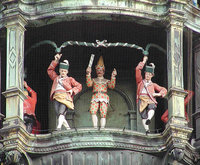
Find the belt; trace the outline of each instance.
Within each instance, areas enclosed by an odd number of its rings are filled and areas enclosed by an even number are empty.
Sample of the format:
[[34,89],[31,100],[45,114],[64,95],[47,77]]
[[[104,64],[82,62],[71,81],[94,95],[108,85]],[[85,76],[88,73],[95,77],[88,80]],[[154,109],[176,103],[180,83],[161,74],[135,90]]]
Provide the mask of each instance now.
[[149,94],[146,93],[141,93],[140,96],[145,96]]

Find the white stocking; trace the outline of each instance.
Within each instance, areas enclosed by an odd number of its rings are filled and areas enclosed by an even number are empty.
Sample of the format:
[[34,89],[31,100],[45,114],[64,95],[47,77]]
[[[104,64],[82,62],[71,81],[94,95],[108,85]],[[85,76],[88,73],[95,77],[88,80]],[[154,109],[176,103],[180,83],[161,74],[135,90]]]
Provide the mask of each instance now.
[[147,132],[149,130],[149,126],[147,125],[146,124],[146,120],[148,119],[142,119],[142,122],[145,129]]
[[98,119],[96,115],[92,115],[93,127],[96,128],[97,128]]
[[155,111],[153,110],[149,110],[148,115],[148,119],[151,120],[154,115]]
[[65,119],[64,115],[60,115],[58,119],[58,122],[57,129],[61,129],[63,122]]
[[67,130],[71,129],[66,119],[64,118],[63,124],[66,128]]
[[101,122],[100,120],[101,124],[101,128],[105,128],[106,122],[106,118],[101,118]]

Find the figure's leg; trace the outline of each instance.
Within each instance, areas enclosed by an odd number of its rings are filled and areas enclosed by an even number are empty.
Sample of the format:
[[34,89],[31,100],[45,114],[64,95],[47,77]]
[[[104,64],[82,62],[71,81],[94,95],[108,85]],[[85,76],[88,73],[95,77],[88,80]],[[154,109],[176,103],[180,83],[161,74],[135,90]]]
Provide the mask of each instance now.
[[152,117],[153,117],[155,112],[156,106],[155,104],[149,104],[147,108],[147,118],[146,125],[149,125],[151,122]]
[[61,130],[62,125],[64,121],[64,116],[63,115],[59,115],[58,120],[57,130]]
[[92,115],[93,127],[96,128],[97,128],[98,124],[98,119],[96,115]]
[[54,109],[56,113],[57,117],[59,117],[59,108],[60,104],[57,100],[53,100]]
[[100,107],[101,121],[101,128],[105,128],[106,122],[106,116],[107,112],[108,104],[104,102],[102,102],[100,103]]
[[97,128],[98,124],[98,119],[96,113],[98,109],[99,105],[100,104],[96,102],[92,102],[90,106],[90,113],[92,116],[93,127],[96,128]]
[[141,116],[143,126],[146,132],[146,134],[150,132],[149,127],[146,123],[148,116],[148,111],[147,113],[148,107],[148,103],[145,102],[139,99],[138,108],[139,111]]
[[65,120],[65,115],[64,118],[63,124],[67,130],[71,129],[66,119]]
[[67,130],[71,128],[70,127],[66,119],[65,118],[66,110],[66,106],[63,104],[61,104],[59,109],[61,120],[62,125],[60,126],[62,127],[63,124]]
[[60,131],[63,124],[67,130],[71,129],[67,121],[66,120],[64,115],[60,115],[58,119],[58,123],[57,127],[58,131],[59,129]]
[[57,130],[61,130],[62,125],[63,121],[63,116],[60,115],[60,111],[59,113],[61,103],[57,102],[59,101],[54,100],[53,104],[54,102],[54,108],[57,115],[58,120],[57,129]]
[[151,122],[151,120],[154,115],[155,111],[153,110],[149,110],[148,113],[148,117],[146,121],[146,125],[149,125]]
[[67,121],[66,122],[65,116],[66,110],[66,106],[63,104],[55,100],[54,99],[54,104],[55,110],[58,116],[58,121],[57,130],[61,130],[62,125],[63,125],[67,128],[65,129],[70,129],[70,128]]
[[142,123],[145,129],[147,135],[148,132],[149,133],[150,133],[149,126],[147,123],[148,119],[148,107],[146,107],[140,114],[142,119]]
[[149,125],[146,125],[146,123],[147,119],[142,119],[142,122],[145,129],[146,133],[149,133],[150,132],[149,127]]

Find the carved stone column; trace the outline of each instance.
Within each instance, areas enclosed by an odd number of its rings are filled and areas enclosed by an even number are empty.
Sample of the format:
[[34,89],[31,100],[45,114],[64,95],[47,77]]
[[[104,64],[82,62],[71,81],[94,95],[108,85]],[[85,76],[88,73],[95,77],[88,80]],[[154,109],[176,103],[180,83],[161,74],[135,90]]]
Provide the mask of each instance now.
[[178,124],[182,125],[186,124],[184,108],[184,98],[187,93],[184,92],[183,79],[183,20],[170,16],[168,22],[169,20],[169,23],[167,29],[167,52],[168,82],[168,87],[169,97],[168,103],[169,117],[169,121],[173,123],[173,122],[177,122],[172,118],[178,118],[182,121],[178,122]]
[[[188,29],[187,30],[187,90],[194,91],[193,84],[194,79],[193,70],[194,65],[193,60],[194,56],[193,55],[193,44],[192,37],[193,39],[193,34],[192,30]],[[192,127],[193,123],[192,111],[193,107],[193,101],[191,101],[195,98],[193,97],[189,103],[187,105],[187,112],[189,120],[189,124],[188,122],[189,127]]]
[[196,142],[197,140],[199,144],[198,147],[200,144],[200,128],[199,130],[200,122],[200,37],[199,37],[195,40],[194,45],[194,53],[195,59],[194,57],[195,73],[195,111],[194,118],[196,125]]
[[6,98],[6,118],[7,122],[14,119],[23,119],[23,98],[24,100],[25,96],[23,93],[23,82],[24,78],[23,76],[24,66],[23,62],[24,56],[24,33],[25,29],[24,27],[27,23],[23,17],[19,15],[14,15],[16,16],[11,16],[6,19],[5,25],[7,29],[7,57],[6,61],[7,65],[6,72],[6,91],[4,92],[3,93]]
[[[5,89],[5,82],[4,84],[5,80],[4,74],[5,72],[4,68],[5,64],[4,60],[5,58],[5,51],[6,53],[5,49],[6,47],[5,43],[6,37],[6,32],[5,28],[1,28],[0,31],[0,42],[1,40],[0,45],[0,92],[4,91]],[[2,114],[5,114],[3,107],[4,107],[5,103],[4,99],[0,93],[0,106],[1,104],[0,109],[0,128],[2,128],[3,124],[2,122],[4,117],[6,117]]]
[[[176,12],[171,12],[168,17],[167,36],[167,58],[168,80],[168,100],[169,120],[166,126],[166,131],[169,136],[170,146],[171,150],[179,152],[173,152],[178,154],[181,150],[180,155],[175,153],[174,161],[182,162],[182,158],[181,154],[184,153],[185,147],[187,144],[189,138],[188,138],[192,131],[192,128],[189,128],[185,115],[184,99],[187,93],[184,91],[184,87],[183,82],[184,81],[183,74],[183,35],[184,19],[184,15],[180,12],[174,13]],[[178,155],[178,160],[177,158]]]

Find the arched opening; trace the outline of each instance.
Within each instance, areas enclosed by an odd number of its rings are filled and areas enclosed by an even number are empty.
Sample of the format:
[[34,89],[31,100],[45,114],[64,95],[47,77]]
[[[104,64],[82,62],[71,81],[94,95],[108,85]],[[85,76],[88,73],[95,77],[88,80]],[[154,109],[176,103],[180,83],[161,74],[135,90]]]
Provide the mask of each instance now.
[[[63,42],[71,40],[74,41],[78,41],[95,42],[97,39],[101,41],[105,39],[112,43],[119,42],[135,44],[145,48],[147,44],[152,43],[156,44],[165,49],[166,47],[166,34],[165,29],[146,26],[142,26],[131,22],[99,21],[74,21],[72,22],[63,22],[42,27],[32,28],[27,28],[25,35],[25,51],[36,43],[45,40],[50,40],[55,42],[59,47]],[[85,70],[88,64],[89,58],[92,53],[96,55],[93,66],[92,77],[96,77],[94,68],[100,55],[103,56],[106,69],[105,78],[109,79],[113,68],[116,68],[118,72],[117,79],[117,86],[125,91],[132,100],[134,107],[136,107],[136,102],[135,104],[136,97],[135,68],[144,56],[140,50],[121,47],[98,48],[88,47],[69,46],[61,50],[63,55],[61,60],[68,59],[70,64],[69,75],[73,77],[83,85],[83,89],[87,88],[85,84]],[[36,108],[36,115],[41,124],[43,130],[48,130],[50,124],[48,120],[49,111],[53,111],[52,105],[49,99],[49,94],[52,83],[46,72],[47,69],[50,63],[54,58],[55,50],[51,45],[42,45],[30,51],[25,57],[25,67],[27,70],[27,75],[26,80],[30,85],[38,94],[38,100]],[[154,62],[156,66],[155,75],[153,81],[163,86],[167,87],[167,64],[166,55],[162,52],[155,48],[149,48],[149,62]],[[156,119],[155,128],[161,131],[163,130],[164,126],[160,119],[166,108],[167,101],[163,99],[158,100],[159,104],[155,115]]]

